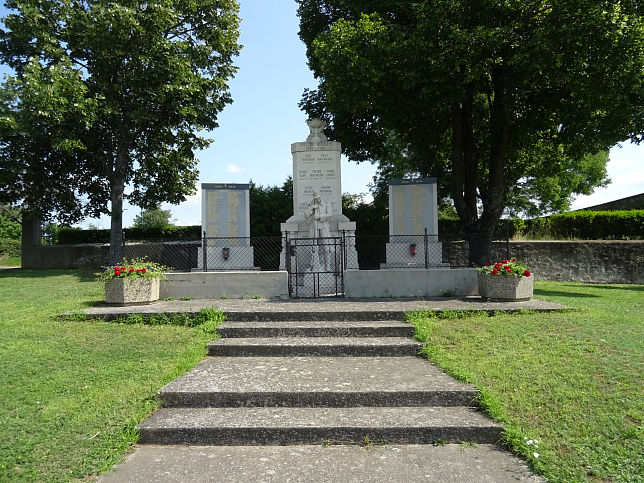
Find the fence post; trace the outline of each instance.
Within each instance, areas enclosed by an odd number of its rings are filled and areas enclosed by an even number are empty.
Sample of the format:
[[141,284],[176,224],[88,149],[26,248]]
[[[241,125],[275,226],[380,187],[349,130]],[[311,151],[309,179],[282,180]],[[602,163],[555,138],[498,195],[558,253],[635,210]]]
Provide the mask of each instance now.
[[126,249],[126,233],[124,229],[122,229],[122,259],[125,259]]
[[284,241],[285,265],[285,269],[287,272],[287,282],[289,297],[291,297],[293,291],[291,275],[291,248],[290,241],[288,237],[288,232],[285,232]]
[[510,258],[510,250],[509,231],[509,224],[506,220],[505,226],[506,228],[506,260],[509,260]]
[[424,231],[424,259],[425,269],[428,269],[428,238],[427,229],[425,226]]
[[202,245],[202,254],[203,258],[202,263],[203,271],[207,273],[207,242],[206,231],[203,232]]
[[347,265],[347,258],[346,237],[346,230],[342,230],[342,237],[341,252],[341,256],[343,264],[341,268],[342,272],[346,269]]

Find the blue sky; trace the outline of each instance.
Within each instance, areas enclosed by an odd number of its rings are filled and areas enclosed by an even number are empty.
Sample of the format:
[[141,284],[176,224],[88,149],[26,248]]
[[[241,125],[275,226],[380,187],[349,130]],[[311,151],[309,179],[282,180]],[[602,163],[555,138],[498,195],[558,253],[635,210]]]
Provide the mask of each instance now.
[[[241,0],[240,15],[242,19],[240,43],[244,46],[236,62],[239,69],[230,86],[234,102],[225,108],[218,118],[220,127],[208,135],[215,140],[210,148],[198,153],[200,177],[199,184],[217,182],[246,183],[251,179],[259,185],[281,185],[292,172],[291,143],[305,140],[307,135],[306,116],[297,106],[304,88],[315,88],[317,84],[306,63],[305,49],[297,34],[298,26],[295,0]],[[644,145],[639,147],[624,143],[622,148],[616,147],[611,150],[611,160],[607,168],[613,183],[589,196],[579,197],[573,204],[574,209],[580,208],[644,192]],[[368,163],[358,164],[344,160],[342,166],[342,190],[351,193],[366,193],[376,168]],[[199,192],[180,205],[162,205],[166,209],[170,209],[178,225],[200,224],[201,208],[201,197]],[[124,226],[129,226],[140,209],[127,205],[124,215]],[[109,228],[109,219],[104,217],[99,220],[86,220],[83,225],[93,224],[103,228]],[[3,17],[6,11],[3,7],[0,13]]]

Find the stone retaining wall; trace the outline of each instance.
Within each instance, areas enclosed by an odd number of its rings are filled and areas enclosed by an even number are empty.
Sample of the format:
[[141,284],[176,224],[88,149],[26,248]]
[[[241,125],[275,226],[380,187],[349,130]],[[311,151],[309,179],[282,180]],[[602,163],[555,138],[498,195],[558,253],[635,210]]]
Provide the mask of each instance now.
[[535,273],[536,280],[567,281],[576,281],[598,283],[629,283],[640,284],[644,283],[644,241],[538,241],[510,242],[511,256],[526,262]]
[[[599,240],[595,241],[513,241],[509,243],[509,257],[515,257],[529,265],[535,275],[535,280],[566,281],[575,281],[597,283],[631,283],[640,284],[644,283],[644,241],[616,241]],[[467,244],[463,242],[446,242],[443,250],[450,250],[451,260],[467,260]],[[505,259],[508,255],[507,242],[494,242],[493,247],[493,262]]]

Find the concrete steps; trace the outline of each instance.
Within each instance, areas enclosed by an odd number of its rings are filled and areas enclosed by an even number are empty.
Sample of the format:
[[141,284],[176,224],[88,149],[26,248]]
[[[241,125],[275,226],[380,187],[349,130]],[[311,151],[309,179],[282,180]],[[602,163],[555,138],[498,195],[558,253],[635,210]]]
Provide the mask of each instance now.
[[226,337],[208,344],[209,357],[186,375],[170,383],[158,392],[163,407],[140,425],[141,443],[148,444],[226,445],[282,445],[321,444],[325,442],[363,442],[366,437],[371,441],[405,444],[423,444],[437,441],[491,443],[499,439],[502,427],[471,407],[478,393],[473,386],[457,382],[417,355],[421,344],[411,339],[411,326],[400,322],[348,320],[339,316],[339,320],[327,321],[314,319],[266,321],[242,320],[225,322],[219,329]]

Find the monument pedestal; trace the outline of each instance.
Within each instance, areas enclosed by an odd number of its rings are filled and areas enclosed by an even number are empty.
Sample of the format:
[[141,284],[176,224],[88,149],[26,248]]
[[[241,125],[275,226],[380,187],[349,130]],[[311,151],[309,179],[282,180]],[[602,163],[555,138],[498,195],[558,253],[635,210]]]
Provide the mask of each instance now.
[[[224,271],[251,270],[260,270],[260,267],[254,267],[254,247],[250,246],[226,246],[225,244],[209,242],[206,251],[206,258],[207,270]],[[197,248],[198,266],[194,271],[199,271],[203,270],[203,247]],[[227,255],[223,250],[227,248],[228,250]]]
[[387,262],[381,265],[381,269],[400,268],[420,268],[449,267],[449,263],[442,263],[442,243],[438,242],[428,242],[427,247],[427,260],[425,257],[425,247],[424,243],[416,244],[413,254],[409,243],[394,242],[396,243],[386,243],[386,258]]
[[291,247],[289,266],[300,272],[304,271],[323,272],[335,272],[342,269],[358,269],[358,258],[355,246],[355,232],[356,224],[343,215],[338,215],[329,221],[329,237],[317,238],[311,238],[310,228],[311,222],[301,217],[293,216],[285,223],[281,223],[282,239],[282,251],[280,257],[280,270],[285,270],[287,266],[286,261],[287,239]]

